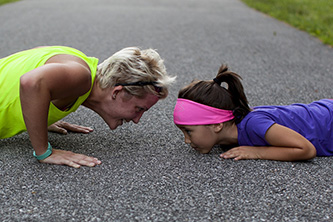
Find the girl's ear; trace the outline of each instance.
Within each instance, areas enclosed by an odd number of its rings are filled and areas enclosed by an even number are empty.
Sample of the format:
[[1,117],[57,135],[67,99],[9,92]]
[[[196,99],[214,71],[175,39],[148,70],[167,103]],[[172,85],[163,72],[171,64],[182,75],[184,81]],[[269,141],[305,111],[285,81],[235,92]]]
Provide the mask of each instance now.
[[224,123],[220,123],[216,124],[213,124],[213,128],[215,133],[219,133],[223,128],[224,127]]

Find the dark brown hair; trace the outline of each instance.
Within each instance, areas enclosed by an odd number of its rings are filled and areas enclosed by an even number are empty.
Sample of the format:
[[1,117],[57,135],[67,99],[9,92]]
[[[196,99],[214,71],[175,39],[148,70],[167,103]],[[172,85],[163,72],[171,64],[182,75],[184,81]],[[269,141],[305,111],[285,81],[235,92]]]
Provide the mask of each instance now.
[[[219,69],[217,76],[214,80],[204,81],[194,81],[179,91],[178,98],[188,99],[193,101],[199,103],[213,107],[226,110],[232,110],[235,117],[232,121],[239,123],[251,110],[248,104],[248,101],[244,92],[243,86],[240,80],[242,79],[239,75],[233,72],[229,71],[227,65],[222,65]],[[227,83],[227,88],[221,86],[221,83]]]

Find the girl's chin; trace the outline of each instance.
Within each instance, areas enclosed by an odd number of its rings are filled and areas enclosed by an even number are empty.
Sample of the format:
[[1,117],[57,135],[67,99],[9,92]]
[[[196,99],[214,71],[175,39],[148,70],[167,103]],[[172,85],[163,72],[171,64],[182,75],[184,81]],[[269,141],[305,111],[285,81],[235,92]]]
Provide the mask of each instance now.
[[210,152],[211,148],[210,150],[207,150],[201,149],[197,147],[191,147],[193,148],[197,151],[202,154],[206,154]]

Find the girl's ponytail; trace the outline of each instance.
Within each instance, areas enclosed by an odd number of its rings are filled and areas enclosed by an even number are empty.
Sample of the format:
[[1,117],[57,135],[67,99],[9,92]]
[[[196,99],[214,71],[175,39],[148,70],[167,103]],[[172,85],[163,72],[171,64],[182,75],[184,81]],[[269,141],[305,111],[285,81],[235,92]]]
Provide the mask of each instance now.
[[241,82],[241,76],[233,72],[229,71],[227,66],[225,65],[221,65],[221,66],[216,77],[213,81],[221,87],[221,83],[225,82],[228,86],[227,90],[230,94],[233,102],[233,113],[236,118],[236,123],[240,122],[251,110],[249,106],[248,105],[248,101],[244,92],[244,90],[243,86]]
[[[237,74],[228,70],[228,68],[226,65],[222,65],[219,69],[217,76],[214,80],[204,81],[194,81],[179,91],[178,97],[213,107],[226,110],[232,110],[235,117],[237,117],[233,120],[237,123],[241,121],[251,110],[248,105],[248,103],[241,81],[241,77]],[[226,83],[228,87],[221,86],[222,83]]]

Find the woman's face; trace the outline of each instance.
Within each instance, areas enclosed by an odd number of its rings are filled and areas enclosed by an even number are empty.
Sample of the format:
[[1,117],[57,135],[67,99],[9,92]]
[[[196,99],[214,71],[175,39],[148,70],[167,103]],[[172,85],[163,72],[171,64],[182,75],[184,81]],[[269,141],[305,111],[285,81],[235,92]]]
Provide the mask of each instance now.
[[137,124],[142,116],[144,112],[148,111],[154,104],[156,104],[159,99],[157,96],[149,93],[142,98],[130,95],[124,90],[122,90],[112,95],[112,103],[105,105],[108,106],[104,109],[107,113],[103,118],[108,125],[109,125],[110,129],[115,129],[119,126],[123,124],[123,122],[128,122],[132,121]]

